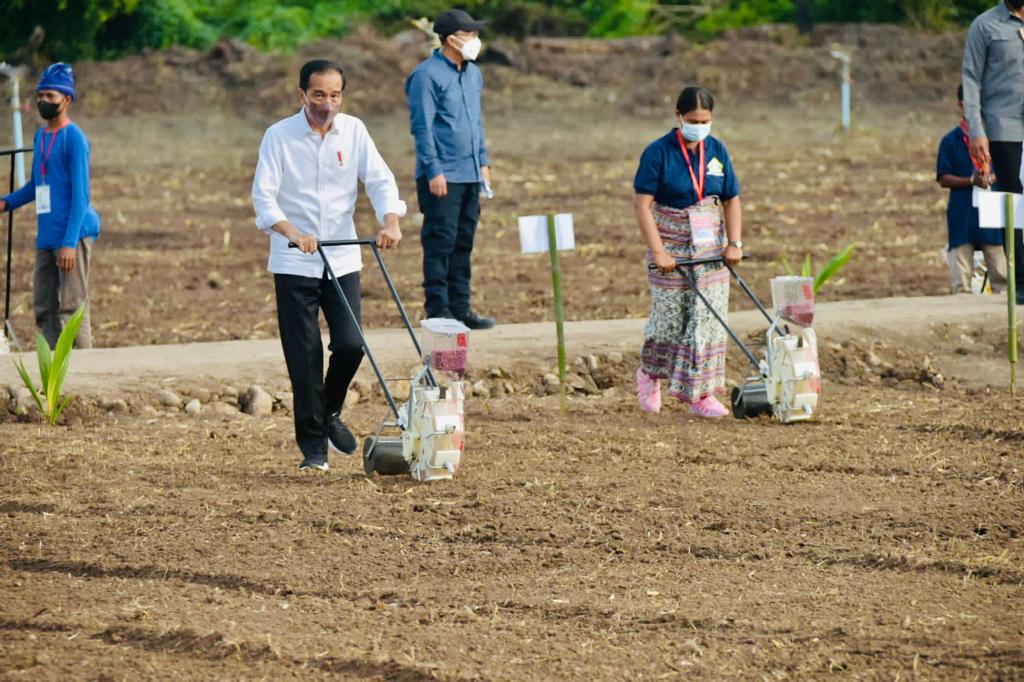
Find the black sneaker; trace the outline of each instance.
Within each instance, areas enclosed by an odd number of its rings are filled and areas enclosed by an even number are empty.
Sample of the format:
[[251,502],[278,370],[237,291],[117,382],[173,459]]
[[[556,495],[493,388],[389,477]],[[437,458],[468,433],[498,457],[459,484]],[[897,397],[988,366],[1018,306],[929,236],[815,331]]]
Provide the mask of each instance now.
[[299,471],[310,470],[317,470],[326,471],[330,469],[326,457],[305,457],[299,466]]
[[332,450],[349,456],[357,450],[357,442],[354,436],[351,432],[340,420],[339,413],[334,413],[329,416],[327,421],[328,443]]
[[468,310],[463,313],[455,313],[454,318],[461,322],[467,327],[472,330],[483,330],[490,329],[496,326],[496,319],[488,317],[483,317],[471,310]]

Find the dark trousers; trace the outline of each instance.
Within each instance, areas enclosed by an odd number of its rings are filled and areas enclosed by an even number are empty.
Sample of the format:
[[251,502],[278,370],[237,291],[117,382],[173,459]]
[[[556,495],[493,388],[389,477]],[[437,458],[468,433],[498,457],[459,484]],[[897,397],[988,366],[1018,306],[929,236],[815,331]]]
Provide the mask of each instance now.
[[424,216],[421,238],[423,250],[423,263],[425,303],[425,312],[429,318],[448,311],[457,314],[465,313],[470,309],[471,287],[471,254],[480,211],[479,183],[447,183],[447,196],[439,197],[430,194],[428,178],[420,177],[417,181],[417,192],[420,209]]
[[[997,179],[996,190],[1018,193],[1023,192],[1020,177],[1022,158],[1022,145],[1021,141],[1013,142],[990,141],[990,152],[992,159],[992,167]],[[1018,300],[1024,292],[1024,231],[1017,229],[1014,236],[1015,262],[1015,280]]]
[[[325,458],[327,454],[327,416],[341,411],[349,386],[362,360],[363,351],[356,324],[346,310],[326,274],[321,279],[291,275],[274,274],[280,336],[293,392],[296,441],[303,455],[310,458]],[[360,314],[360,280],[357,272],[340,277],[338,281],[358,321]],[[319,310],[322,310],[329,329],[330,341],[329,345],[330,355],[326,379],[323,373],[323,351],[319,322]]]

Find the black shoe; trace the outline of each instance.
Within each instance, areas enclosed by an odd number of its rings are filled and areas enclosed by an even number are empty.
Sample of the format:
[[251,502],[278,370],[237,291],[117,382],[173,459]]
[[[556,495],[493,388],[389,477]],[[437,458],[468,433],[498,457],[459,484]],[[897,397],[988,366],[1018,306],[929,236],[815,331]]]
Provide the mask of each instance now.
[[454,318],[462,323],[471,330],[483,330],[490,329],[496,326],[496,320],[493,318],[480,316],[472,310],[468,310],[463,313],[455,313]]
[[305,457],[298,467],[300,471],[313,469],[314,470],[326,471],[330,469],[325,455],[320,457]]
[[327,421],[328,443],[331,448],[337,452],[347,455],[354,453],[357,448],[357,442],[354,436],[351,432],[340,420],[339,413],[334,413],[329,416]]

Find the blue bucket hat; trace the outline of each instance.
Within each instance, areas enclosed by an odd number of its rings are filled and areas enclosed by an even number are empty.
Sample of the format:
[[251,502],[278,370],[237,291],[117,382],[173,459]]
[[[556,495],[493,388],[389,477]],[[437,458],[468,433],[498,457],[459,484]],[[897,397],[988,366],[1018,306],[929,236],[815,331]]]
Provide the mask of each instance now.
[[38,92],[42,90],[52,90],[57,91],[69,96],[74,100],[76,99],[74,76],[70,64],[59,62],[51,65],[43,72],[36,90]]

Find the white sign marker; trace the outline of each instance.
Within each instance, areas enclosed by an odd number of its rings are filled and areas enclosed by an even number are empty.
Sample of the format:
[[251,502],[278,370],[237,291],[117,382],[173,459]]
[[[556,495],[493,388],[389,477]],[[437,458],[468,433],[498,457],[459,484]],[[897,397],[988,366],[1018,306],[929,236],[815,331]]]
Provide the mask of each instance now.
[[[535,216],[522,216],[518,218],[518,222],[522,253],[545,253],[549,251],[549,242],[546,215],[537,215]],[[572,213],[555,214],[556,246],[559,251],[574,250],[575,244],[573,221]]]
[[[1005,197],[1007,193],[976,189],[974,195],[975,201],[979,214],[979,226],[983,229],[1003,229],[1006,225]],[[1014,209],[1014,223],[1017,230],[1024,230],[1024,195],[1012,194]]]

